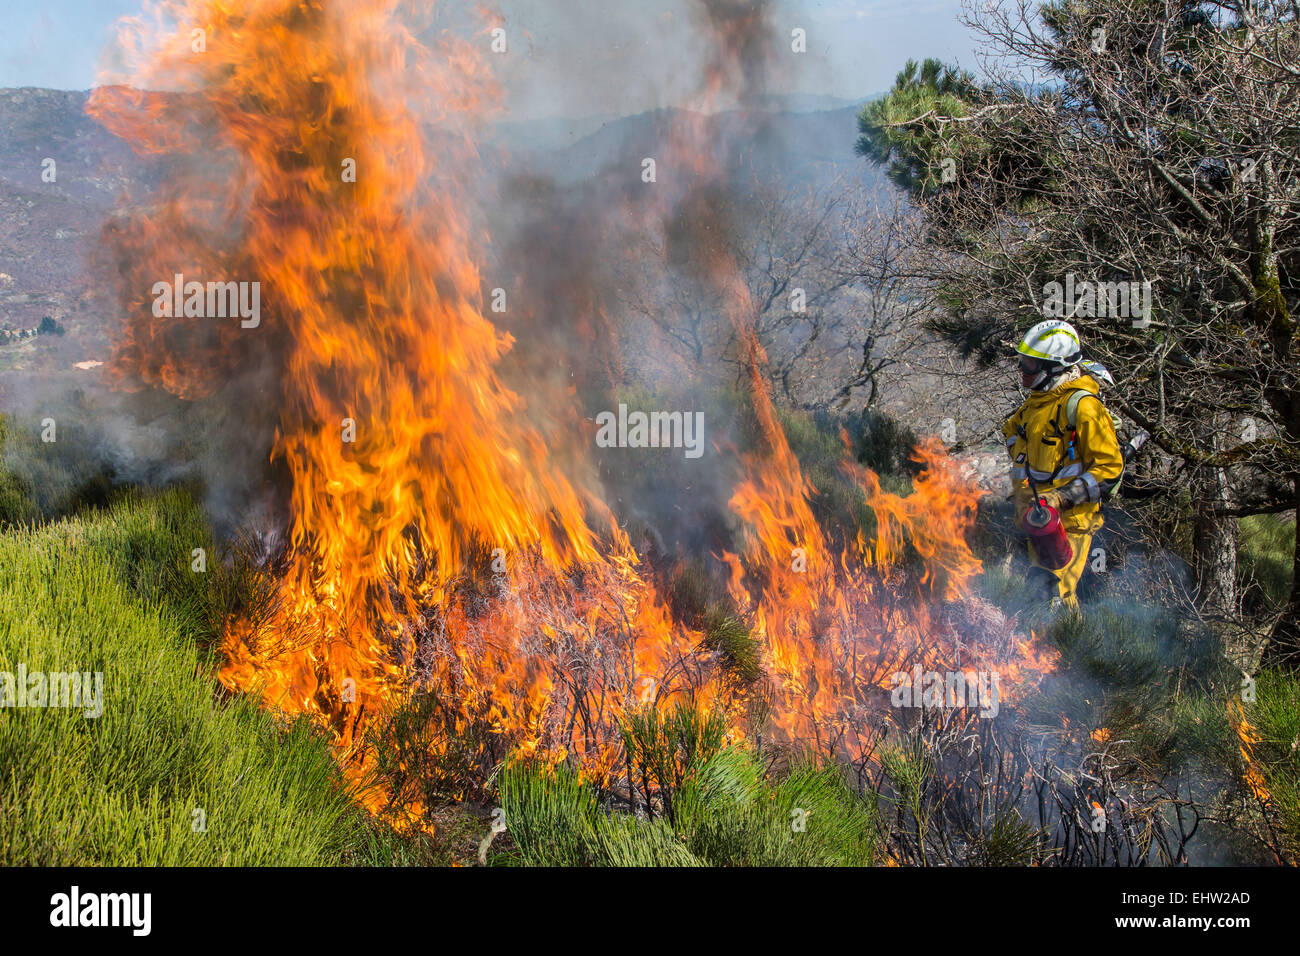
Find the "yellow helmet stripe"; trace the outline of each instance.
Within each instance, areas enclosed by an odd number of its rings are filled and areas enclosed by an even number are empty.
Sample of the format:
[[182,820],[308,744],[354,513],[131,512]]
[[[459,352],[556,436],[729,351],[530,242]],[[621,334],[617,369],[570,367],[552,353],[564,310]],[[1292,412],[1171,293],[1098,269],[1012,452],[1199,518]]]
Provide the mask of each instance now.
[[[1064,335],[1071,339],[1075,345],[1079,345],[1078,337],[1066,329],[1057,327],[1041,333],[1036,337],[1035,342],[1040,343],[1054,335]],[[1016,351],[1043,359],[1053,359],[1051,355],[1033,348],[1026,342],[1022,341]]]
[[1022,342],[1017,348],[1017,352],[1041,359],[1052,359],[1051,355],[1032,348]]

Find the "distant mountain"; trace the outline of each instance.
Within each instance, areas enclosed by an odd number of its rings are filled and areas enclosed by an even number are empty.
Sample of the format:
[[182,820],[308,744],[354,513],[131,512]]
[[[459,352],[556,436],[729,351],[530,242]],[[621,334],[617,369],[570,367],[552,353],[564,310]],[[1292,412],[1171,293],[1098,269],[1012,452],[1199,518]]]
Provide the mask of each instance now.
[[[38,336],[0,345],[0,370],[38,375],[102,355],[107,314],[115,307],[103,282],[93,280],[89,265],[105,221],[122,191],[133,185],[144,194],[159,171],[154,161],[142,158],[85,113],[87,92],[25,88],[0,90],[0,329],[36,328],[47,314],[67,330],[66,336]],[[480,149],[483,177],[521,177],[555,191],[608,187],[639,188],[642,159],[651,156],[670,164],[668,145],[689,127],[736,186],[756,180],[820,186],[848,178],[877,189],[883,182],[878,171],[853,153],[859,104],[828,97],[800,95],[771,98],[769,108],[727,111],[705,117],[679,109],[661,109],[638,115],[502,122],[495,125]],[[42,180],[47,160],[54,160],[54,181]],[[15,386],[12,377],[2,376],[0,395]],[[661,165],[660,177],[683,174]],[[438,131],[430,130],[430,147],[437,149]]]
[[[512,149],[534,151],[551,151],[567,148],[611,125],[624,120],[637,120],[636,116],[628,117],[617,114],[603,114],[579,118],[565,117],[524,120],[504,119],[492,125],[491,134],[493,142]],[[876,94],[856,100],[820,94],[781,94],[762,98],[750,111],[758,113],[815,113],[851,109],[855,113],[866,103],[884,94]],[[639,116],[651,116],[661,111],[647,112]]]
[[[96,205],[110,204],[122,185],[140,174],[143,166],[128,144],[115,137],[84,112],[89,93],[82,91],[65,91],[34,88],[0,89],[0,182],[6,194],[36,189],[43,196],[55,195]],[[44,160],[54,159],[55,182],[42,180]]]
[[758,106],[766,110],[781,112],[819,112],[849,108],[860,109],[862,105],[883,95],[879,93],[857,99],[852,99],[820,94],[797,93],[795,94],[776,94],[760,99]]
[[664,109],[605,122],[599,129],[567,146],[527,157],[534,170],[553,176],[561,184],[577,183],[621,170],[639,176],[641,161],[648,156],[663,162],[671,143],[679,140],[688,118],[693,126],[702,122],[704,143],[715,150],[714,160],[722,169],[795,183],[823,182],[846,176],[871,183],[881,181],[879,173],[854,152],[859,105],[821,111],[799,111],[733,110],[705,117],[679,109]]
[[526,120],[502,120],[492,125],[490,135],[494,143],[507,148],[534,151],[546,151],[564,148],[595,132],[603,126],[620,118],[616,113],[578,118],[549,118]]

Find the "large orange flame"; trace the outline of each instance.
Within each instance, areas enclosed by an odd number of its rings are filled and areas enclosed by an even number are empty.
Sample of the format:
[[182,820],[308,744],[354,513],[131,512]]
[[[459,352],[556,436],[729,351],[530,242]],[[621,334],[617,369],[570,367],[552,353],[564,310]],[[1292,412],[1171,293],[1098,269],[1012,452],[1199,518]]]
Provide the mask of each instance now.
[[[740,689],[723,679],[701,633],[676,621],[608,509],[547,451],[558,439],[501,379],[500,362],[512,343],[485,318],[479,303],[481,243],[465,178],[474,156],[467,118],[489,109],[497,97],[478,51],[444,30],[429,46],[406,23],[399,0],[175,0],[152,7],[153,19],[126,25],[122,85],[96,89],[89,110],[112,130],[171,162],[152,207],[122,224],[118,238],[130,317],[113,362],[119,378],[193,397],[212,394],[250,368],[265,368],[264,393],[245,397],[272,412],[276,433],[269,457],[289,478],[290,551],[267,616],[229,622],[220,679],[231,689],[257,692],[279,712],[308,715],[332,729],[344,767],[360,779],[373,761],[363,731],[420,691],[433,691],[453,715],[424,744],[436,755],[476,725],[523,753],[573,761],[595,779],[612,779],[623,760],[618,724],[626,709],[687,699],[724,713],[737,735],[744,735],[747,696],[768,694],[773,725],[787,743],[853,742],[895,671],[949,664],[959,635],[923,608],[962,597],[979,565],[964,541],[978,496],[934,442],[917,451],[924,470],[906,498],[885,492],[874,474],[846,461],[877,521],[874,536],[829,534],[813,516],[814,494],[777,421],[762,371],[764,355],[748,321],[753,308],[735,263],[719,252],[703,261],[737,333],[764,447],[750,457],[729,505],[745,526],[742,554],[727,554],[731,597],[762,645],[764,684]],[[196,281],[260,281],[264,316],[257,329],[224,319],[154,316],[145,290],[179,273]],[[1025,641],[985,650],[984,666],[1009,667],[1011,684],[1048,666]],[[671,144],[676,160],[706,184],[716,175],[698,123]],[[705,74],[710,96],[734,70],[720,67]],[[422,128],[416,103],[436,107],[432,131]],[[918,570],[909,573],[899,559],[909,548]],[[379,811],[389,796],[378,792],[368,802]]]

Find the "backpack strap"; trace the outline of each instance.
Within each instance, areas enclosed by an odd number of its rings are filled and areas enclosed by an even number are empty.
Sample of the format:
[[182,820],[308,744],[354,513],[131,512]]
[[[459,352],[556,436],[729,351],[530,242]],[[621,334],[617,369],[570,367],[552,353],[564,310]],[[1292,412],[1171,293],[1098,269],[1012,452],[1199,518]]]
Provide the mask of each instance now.
[[[1079,404],[1085,397],[1093,397],[1101,401],[1101,396],[1087,389],[1076,389],[1070,393],[1065,404],[1065,408],[1068,427],[1072,433],[1077,430],[1077,417]],[[1123,472],[1103,497],[1107,500],[1117,494],[1122,483],[1123,477]],[[1118,423],[1114,416],[1103,403],[1103,407],[1110,416],[1118,434],[1119,428]],[[1073,457],[1073,439],[1072,437],[1071,450],[1071,457]]]
[[1070,393],[1065,404],[1066,418],[1069,429],[1073,431],[1077,429],[1077,417],[1079,404],[1084,397],[1094,397],[1100,400],[1100,396],[1087,389],[1076,389]]

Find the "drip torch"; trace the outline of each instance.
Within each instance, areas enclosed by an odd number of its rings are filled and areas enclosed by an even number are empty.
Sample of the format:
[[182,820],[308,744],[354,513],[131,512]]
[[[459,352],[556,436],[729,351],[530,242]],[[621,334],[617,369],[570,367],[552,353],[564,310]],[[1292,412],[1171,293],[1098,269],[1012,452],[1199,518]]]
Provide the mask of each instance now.
[[1034,504],[1022,518],[1022,526],[1033,544],[1036,556],[1045,568],[1056,570],[1066,567],[1073,558],[1073,551],[1057,509],[1049,505],[1039,494],[1032,478],[1028,477],[1029,484],[1034,497]]

